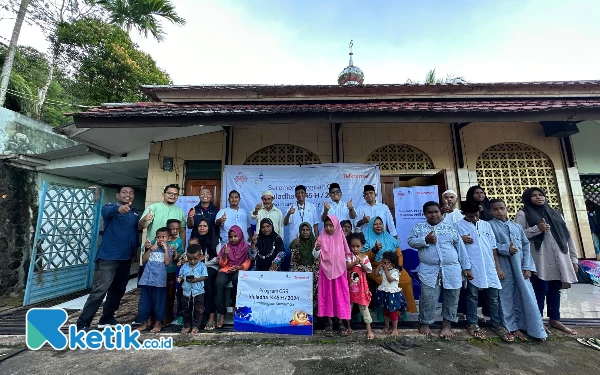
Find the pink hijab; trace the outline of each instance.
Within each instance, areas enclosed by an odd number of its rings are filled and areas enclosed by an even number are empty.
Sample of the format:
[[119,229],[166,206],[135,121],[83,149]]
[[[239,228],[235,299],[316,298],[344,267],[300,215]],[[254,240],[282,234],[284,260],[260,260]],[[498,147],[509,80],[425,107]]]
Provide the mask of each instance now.
[[[226,243],[230,250],[228,254],[228,266],[238,266],[243,264],[248,258],[248,252],[249,246],[247,242],[245,241],[244,236],[242,229],[239,226],[235,225],[230,228],[230,231],[234,231],[237,235],[240,241],[237,245]],[[222,246],[218,256],[220,258],[222,257],[225,247],[226,246]]]
[[330,235],[326,233],[325,228],[324,227],[320,234],[318,240],[321,246],[320,253],[320,266],[328,280],[333,280],[343,275],[346,270],[346,257],[351,254],[350,250],[348,245],[338,218],[332,215],[328,215],[334,226],[334,233]]

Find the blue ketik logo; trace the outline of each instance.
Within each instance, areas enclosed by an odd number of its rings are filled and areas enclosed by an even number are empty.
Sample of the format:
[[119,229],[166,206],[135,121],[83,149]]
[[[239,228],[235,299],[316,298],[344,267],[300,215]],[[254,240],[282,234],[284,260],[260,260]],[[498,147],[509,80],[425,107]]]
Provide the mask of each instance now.
[[101,331],[91,330],[93,331],[80,330],[72,323],[68,328],[68,335],[64,334],[61,329],[68,319],[68,315],[65,310],[56,308],[31,308],[26,315],[26,346],[32,350],[38,350],[47,343],[56,350],[62,350],[68,347],[70,350],[83,349],[97,350],[102,348],[122,350],[126,349],[171,350],[174,342],[172,337],[165,338],[140,340],[140,332],[127,325],[118,324],[114,327],[106,327]]
[[34,350],[38,350],[46,343],[56,350],[61,350],[67,347],[68,343],[66,335],[61,332],[61,328],[68,318],[68,315],[65,310],[61,309],[37,308],[31,308],[26,315],[26,344],[29,349]]

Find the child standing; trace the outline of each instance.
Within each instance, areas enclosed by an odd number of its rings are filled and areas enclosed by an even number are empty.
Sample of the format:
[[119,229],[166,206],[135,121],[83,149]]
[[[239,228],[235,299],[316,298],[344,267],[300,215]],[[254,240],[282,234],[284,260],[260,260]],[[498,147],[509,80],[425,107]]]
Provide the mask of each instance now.
[[182,286],[182,296],[183,328],[181,334],[187,334],[191,331],[192,334],[198,334],[204,311],[204,281],[208,276],[208,272],[204,263],[200,262],[202,249],[201,245],[195,244],[188,247],[186,256],[187,262],[181,266],[178,277],[178,281]]
[[[319,256],[320,260],[318,287],[318,315],[322,317],[327,317],[327,322],[325,330],[326,335],[333,335],[333,324],[332,319],[335,315],[340,319],[350,319],[350,299],[346,267],[346,257],[351,255],[349,248],[339,221],[334,215],[328,215],[324,221],[324,227],[317,241],[320,246]],[[349,333],[348,329],[339,327],[341,336],[347,336]]]
[[383,308],[384,318],[384,333],[389,333],[389,325],[391,319],[392,327],[391,336],[398,337],[398,311],[406,311],[407,302],[398,283],[400,277],[399,264],[399,258],[395,252],[384,252],[380,263],[374,272],[382,277],[381,285],[377,288],[377,304]]
[[464,244],[454,226],[443,223],[439,203],[430,200],[423,205],[426,222],[416,224],[412,230],[407,242],[410,247],[418,250],[420,264],[418,274],[421,287],[421,294],[419,300],[419,333],[428,336],[432,334],[429,325],[434,322],[434,315],[440,294],[443,294],[442,313],[442,328],[439,336],[447,340],[453,338],[454,334],[451,328],[451,322],[458,322],[457,312],[458,302],[463,275],[469,279],[473,278],[470,265]]
[[[367,339],[371,341],[374,337],[371,327],[372,319],[368,308],[371,300],[371,293],[368,286],[367,279],[367,274],[372,272],[372,266],[367,255],[362,253],[362,249],[366,242],[364,235],[361,233],[350,233],[348,236],[348,242],[352,254],[346,258],[347,269],[349,272],[348,276],[351,307],[351,311],[354,303],[358,304],[360,312],[366,325],[367,333]],[[350,320],[345,320],[347,329],[351,334]]]
[[149,241],[146,241],[145,252],[142,258],[144,265],[143,273],[138,283],[141,290],[138,306],[138,314],[135,321],[142,324],[137,330],[143,331],[148,328],[150,316],[154,314],[155,322],[151,332],[157,333],[162,329],[162,322],[165,318],[165,311],[167,287],[167,275],[166,268],[170,264],[172,256],[168,248],[167,243],[169,232],[168,228],[163,227],[156,230],[156,243],[151,245]]
[[494,219],[489,222],[495,234],[497,249],[494,253],[498,275],[501,281],[500,300],[506,327],[517,339],[527,340],[525,333],[535,338],[545,340],[547,336],[539,310],[530,277],[536,269],[530,250],[530,243],[520,225],[508,219],[506,205],[502,199],[492,199],[490,203],[490,209]]
[[478,319],[477,310],[479,291],[483,291],[483,295],[487,299],[492,326],[492,330],[498,334],[504,342],[514,342],[514,336],[504,327],[499,294],[502,287],[496,271],[494,252],[497,248],[495,235],[489,223],[480,219],[480,209],[479,204],[464,200],[461,204],[461,212],[465,217],[454,225],[464,243],[471,267],[473,279],[466,282],[467,328],[469,334],[476,338],[485,339],[485,332],[477,325]]
[[176,219],[169,219],[167,222],[167,227],[169,231],[169,237],[167,243],[169,250],[174,254],[171,262],[167,268],[167,286],[166,309],[166,317],[165,321],[162,326],[170,324],[173,320],[173,312],[176,294],[177,261],[184,251],[182,239],[178,237],[181,225],[180,221]]
[[[181,325],[183,321],[183,312],[182,308],[183,304],[182,305],[183,293],[182,284],[177,281],[176,286],[177,308],[178,325]],[[180,270],[183,264],[187,263],[187,256],[184,252],[178,259],[177,264],[177,268],[176,275],[179,275]],[[192,245],[199,244],[198,238],[192,237],[187,241],[188,249]],[[204,256],[200,255],[200,261],[204,261]]]

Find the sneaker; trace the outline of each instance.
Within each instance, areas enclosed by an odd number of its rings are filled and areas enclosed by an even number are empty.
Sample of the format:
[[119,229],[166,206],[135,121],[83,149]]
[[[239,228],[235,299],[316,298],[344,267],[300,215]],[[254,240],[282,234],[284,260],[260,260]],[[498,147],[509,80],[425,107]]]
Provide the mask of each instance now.
[[114,317],[103,320],[102,318],[98,323],[98,328],[101,329],[105,328],[106,327],[113,327],[122,323],[118,321],[114,318]]

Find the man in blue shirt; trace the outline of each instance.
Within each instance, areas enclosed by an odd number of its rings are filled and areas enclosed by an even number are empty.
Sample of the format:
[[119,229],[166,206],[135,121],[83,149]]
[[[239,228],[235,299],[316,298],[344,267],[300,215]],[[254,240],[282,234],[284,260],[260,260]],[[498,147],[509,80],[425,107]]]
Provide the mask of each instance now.
[[94,282],[91,292],[77,321],[78,329],[88,330],[95,315],[106,295],[106,300],[103,307],[103,312],[98,324],[99,329],[120,324],[114,317],[114,313],[118,309],[129,279],[131,263],[139,246],[138,235],[138,227],[139,215],[136,209],[131,206],[134,199],[134,189],[129,186],[121,186],[116,195],[118,203],[105,205],[101,211],[104,224],[104,232],[101,245],[96,256],[97,268],[97,276]]

